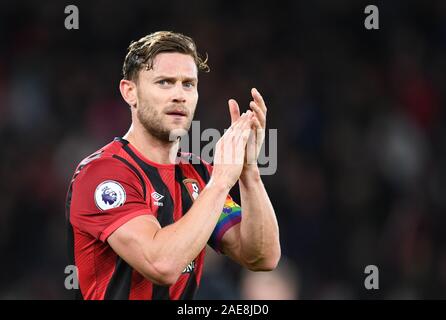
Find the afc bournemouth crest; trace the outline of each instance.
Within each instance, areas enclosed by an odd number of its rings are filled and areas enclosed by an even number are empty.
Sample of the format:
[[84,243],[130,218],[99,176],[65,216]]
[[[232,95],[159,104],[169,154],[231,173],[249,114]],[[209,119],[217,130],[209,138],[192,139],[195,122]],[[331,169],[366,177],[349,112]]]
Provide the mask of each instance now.
[[198,181],[194,179],[184,179],[183,182],[189,194],[193,201],[195,201],[197,198],[200,192],[200,189]]

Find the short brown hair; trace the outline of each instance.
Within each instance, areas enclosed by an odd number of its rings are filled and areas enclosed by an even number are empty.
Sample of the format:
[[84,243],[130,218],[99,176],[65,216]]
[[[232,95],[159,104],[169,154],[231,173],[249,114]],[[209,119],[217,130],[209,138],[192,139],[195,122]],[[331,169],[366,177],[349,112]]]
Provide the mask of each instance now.
[[124,79],[129,80],[136,80],[139,71],[144,67],[148,70],[152,69],[154,57],[158,54],[164,52],[176,52],[191,55],[194,60],[198,70],[206,72],[209,72],[210,68],[207,64],[207,53],[206,55],[206,59],[203,60],[198,53],[195,43],[192,38],[179,33],[175,33],[170,31],[160,31],[147,35],[136,41],[132,41],[128,48],[128,52],[125,58],[122,71]]

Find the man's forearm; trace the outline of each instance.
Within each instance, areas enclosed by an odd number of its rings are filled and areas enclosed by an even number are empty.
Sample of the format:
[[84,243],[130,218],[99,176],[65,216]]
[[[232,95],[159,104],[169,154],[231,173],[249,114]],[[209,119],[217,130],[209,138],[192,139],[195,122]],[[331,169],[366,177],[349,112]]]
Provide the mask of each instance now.
[[241,205],[243,209],[243,214],[240,229],[240,235],[241,255],[248,265],[254,266],[259,265],[259,266],[266,265],[268,266],[277,264],[280,256],[279,228],[274,210],[261,179],[257,166],[245,171],[242,174],[239,181],[241,201]]
[[214,183],[212,179],[203,190],[190,209],[181,219],[174,223],[161,229],[155,234],[154,239],[159,245],[157,248],[157,256],[166,261],[160,263],[173,264],[174,273],[180,274],[183,269],[194,259],[197,257],[200,252],[206,245],[208,240],[214,229],[222,210],[227,195],[229,191],[226,187]]

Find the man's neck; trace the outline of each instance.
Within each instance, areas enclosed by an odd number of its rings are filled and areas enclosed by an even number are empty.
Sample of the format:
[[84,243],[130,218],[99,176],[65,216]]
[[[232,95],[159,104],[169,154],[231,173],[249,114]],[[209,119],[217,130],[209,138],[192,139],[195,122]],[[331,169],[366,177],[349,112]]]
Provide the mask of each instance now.
[[160,140],[149,133],[145,129],[137,130],[133,124],[132,125],[129,130],[123,137],[145,157],[151,161],[160,164],[173,164],[177,153],[179,148],[179,140],[172,142],[165,142]]

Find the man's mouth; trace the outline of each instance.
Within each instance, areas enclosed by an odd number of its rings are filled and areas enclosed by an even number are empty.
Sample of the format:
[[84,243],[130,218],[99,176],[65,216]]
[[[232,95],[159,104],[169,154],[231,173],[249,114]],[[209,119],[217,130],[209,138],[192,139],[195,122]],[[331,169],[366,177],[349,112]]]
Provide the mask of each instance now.
[[185,116],[183,117],[187,116],[187,112],[180,110],[174,110],[172,111],[166,112],[167,115],[176,116]]

